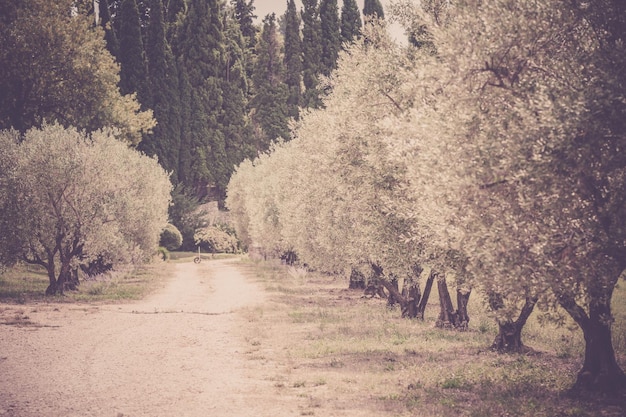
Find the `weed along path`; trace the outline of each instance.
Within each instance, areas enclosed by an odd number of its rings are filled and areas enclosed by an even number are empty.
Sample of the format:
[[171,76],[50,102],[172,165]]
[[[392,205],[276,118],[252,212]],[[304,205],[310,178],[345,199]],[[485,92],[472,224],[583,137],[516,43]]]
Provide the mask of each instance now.
[[120,305],[34,304],[0,306],[0,327],[0,416],[39,417],[72,416],[133,417],[280,416],[299,415],[297,399],[289,396],[277,396],[275,388],[262,364],[246,359],[243,325],[247,320],[238,311],[253,308],[264,301],[263,290],[238,270],[234,260],[211,260],[197,265],[191,262],[173,265],[174,275],[160,292],[140,302]]

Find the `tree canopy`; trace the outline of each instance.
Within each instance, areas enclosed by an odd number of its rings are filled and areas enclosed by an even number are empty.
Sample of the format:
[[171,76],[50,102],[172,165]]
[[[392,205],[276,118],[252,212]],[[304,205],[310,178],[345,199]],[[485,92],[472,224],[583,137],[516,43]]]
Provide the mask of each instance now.
[[3,259],[21,260],[46,267],[50,283],[47,294],[63,292],[65,283],[70,281],[78,268],[96,262],[114,265],[145,260],[155,254],[161,232],[167,222],[167,212],[170,201],[171,184],[167,175],[156,161],[128,148],[125,144],[115,139],[111,132],[97,131],[87,135],[72,128],[67,129],[59,125],[44,125],[42,129],[31,129],[22,136],[17,131],[1,131],[0,138],[3,152],[0,196],[4,197],[0,223],[7,234],[1,242],[0,252]]
[[480,287],[500,324],[522,324],[536,302],[554,313],[565,312],[582,328],[586,342],[585,360],[576,383],[577,390],[609,392],[624,390],[626,378],[616,361],[611,339],[611,296],[626,262],[624,199],[626,187],[624,77],[623,31],[600,9],[604,2],[582,4],[551,1],[540,4],[505,0],[487,3],[469,0],[453,5],[446,2],[424,2],[420,8],[407,3],[398,19],[424,29],[430,44],[398,48],[375,24],[366,26],[365,40],[351,47],[341,57],[322,108],[304,114],[293,132],[294,139],[255,161],[241,165],[232,180],[227,203],[238,217],[238,233],[269,251],[295,250],[303,263],[334,273],[361,264],[374,265],[387,277],[405,275],[412,265],[426,265],[455,276],[459,291]]
[[119,78],[119,69],[112,56],[106,52],[102,29],[93,26],[89,16],[70,13],[72,1],[51,2],[39,0],[29,0],[18,3],[3,1],[0,7],[7,10],[0,22],[0,59],[3,63],[0,69],[0,129],[14,128],[24,132],[32,127],[41,127],[44,122],[56,122],[92,131],[108,126],[118,128],[120,138],[135,144],[141,140],[141,134],[155,126],[151,111],[140,111],[140,105],[134,95],[121,95],[118,88]]

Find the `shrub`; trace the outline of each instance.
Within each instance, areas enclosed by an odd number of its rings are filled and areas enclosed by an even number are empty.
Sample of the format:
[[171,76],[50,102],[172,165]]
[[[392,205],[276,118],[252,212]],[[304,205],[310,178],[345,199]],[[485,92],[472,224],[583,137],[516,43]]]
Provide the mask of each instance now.
[[182,235],[178,228],[172,224],[168,223],[161,233],[160,240],[160,246],[164,247],[169,251],[173,251],[179,249],[182,244]]
[[214,225],[197,229],[194,238],[197,245],[200,245],[204,250],[212,252],[223,253],[236,253],[238,249],[238,240],[233,234],[228,233],[229,229],[220,225]]

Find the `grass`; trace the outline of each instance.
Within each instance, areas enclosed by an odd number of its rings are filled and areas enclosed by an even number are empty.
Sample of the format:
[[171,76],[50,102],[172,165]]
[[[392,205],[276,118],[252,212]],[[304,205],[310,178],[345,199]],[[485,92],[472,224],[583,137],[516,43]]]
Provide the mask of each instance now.
[[[173,251],[169,253],[169,257],[170,261],[177,262],[185,262],[189,261],[198,256],[198,252],[186,251]],[[203,253],[200,254],[201,260],[219,259],[232,258],[237,256],[235,255],[222,253],[218,253],[214,254],[201,252]]]
[[[272,301],[271,306],[244,312],[250,327],[247,332],[262,328],[264,334],[255,339],[257,346],[250,360],[262,357],[265,365],[269,361],[277,370],[273,377],[281,394],[315,398],[322,408],[303,405],[302,415],[335,415],[352,407],[362,415],[399,416],[510,416],[615,417],[626,415],[626,405],[573,398],[565,395],[574,382],[582,360],[584,342],[580,331],[570,322],[560,327],[532,315],[523,333],[524,342],[535,350],[531,355],[499,355],[488,349],[498,329],[485,311],[480,295],[473,293],[469,307],[471,318],[470,329],[465,332],[436,329],[434,325],[439,309],[436,289],[431,296],[424,321],[401,319],[399,310],[387,310],[384,300],[362,298],[360,292],[347,290],[347,282],[342,279],[314,274],[296,274],[277,263],[244,261],[240,265],[263,284]],[[622,368],[626,370],[626,289],[617,288],[613,301],[615,317],[614,344]]]
[[83,279],[77,291],[65,291],[64,295],[45,296],[45,291],[49,283],[47,275],[43,268],[29,265],[18,265],[7,270],[0,274],[0,302],[4,303],[23,304],[29,302],[75,302],[88,303],[125,301],[141,299],[159,287],[167,276],[171,273],[170,263],[156,263],[121,269],[107,273],[92,279]]
[[[115,271],[90,279],[82,279],[78,291],[67,291],[61,296],[45,297],[45,291],[49,283],[45,269],[39,266],[23,264],[4,270],[0,270],[0,303],[16,303],[21,304],[32,301],[61,302],[112,302],[138,300],[143,298],[160,286],[164,279],[171,274],[173,263],[188,262],[197,256],[197,252],[170,252],[170,262],[160,262],[132,267],[121,268]],[[201,260],[229,258],[235,256],[227,254],[211,254],[201,253]]]
[[[536,352],[526,355],[499,355],[488,350],[497,330],[492,318],[486,313],[479,294],[472,294],[469,307],[471,317],[470,328],[465,332],[436,329],[434,325],[439,309],[435,287],[423,321],[401,319],[399,311],[386,308],[385,300],[361,298],[361,292],[348,290],[344,279],[289,269],[277,263],[243,260],[237,265],[266,289],[269,302],[240,310],[242,340],[247,346],[243,352],[249,360],[264,366],[266,379],[279,395],[289,395],[301,402],[300,415],[359,415],[436,417],[441,416],[484,417],[499,416],[534,417],[616,417],[626,415],[626,405],[597,400],[593,401],[571,398],[564,394],[573,383],[581,364],[584,345],[581,333],[570,321],[559,327],[533,314],[524,330],[523,339]],[[170,263],[160,263],[123,271],[80,284],[79,291],[56,297],[43,297],[48,280],[44,270],[20,265],[0,275],[0,302],[15,304],[41,301],[95,303],[140,299],[159,287],[170,273],[175,262],[190,261],[196,253],[173,252]],[[614,294],[614,345],[621,367],[626,370],[626,283],[621,282]],[[17,326],[37,326],[30,320],[28,311],[11,306],[2,324]]]

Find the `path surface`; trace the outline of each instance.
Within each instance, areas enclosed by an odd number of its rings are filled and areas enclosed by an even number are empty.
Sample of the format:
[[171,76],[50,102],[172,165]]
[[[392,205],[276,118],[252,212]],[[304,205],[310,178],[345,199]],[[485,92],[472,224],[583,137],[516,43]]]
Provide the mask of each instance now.
[[233,261],[217,260],[196,265],[192,263],[176,264],[176,274],[162,291],[142,302],[131,304],[96,306],[74,305],[30,305],[20,306],[37,326],[0,326],[0,416],[39,417],[84,417],[88,416],[129,417],[285,416],[298,415],[298,408],[287,399],[276,398],[272,383],[245,357],[242,336],[237,324],[243,320],[236,310],[263,302],[263,291],[237,270]]

